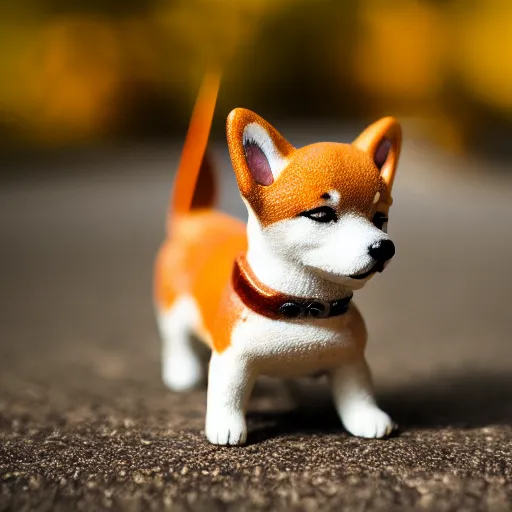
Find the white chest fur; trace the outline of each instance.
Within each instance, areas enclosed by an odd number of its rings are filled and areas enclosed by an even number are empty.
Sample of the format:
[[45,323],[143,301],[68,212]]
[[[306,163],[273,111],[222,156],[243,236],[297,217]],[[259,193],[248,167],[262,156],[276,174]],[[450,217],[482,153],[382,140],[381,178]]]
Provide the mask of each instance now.
[[339,365],[342,360],[355,351],[363,351],[366,337],[361,317],[355,306],[351,305],[349,311],[344,315],[320,319],[274,320],[262,316],[246,309],[232,331],[231,350],[250,364],[257,367],[259,373],[278,377],[293,377],[314,374]]

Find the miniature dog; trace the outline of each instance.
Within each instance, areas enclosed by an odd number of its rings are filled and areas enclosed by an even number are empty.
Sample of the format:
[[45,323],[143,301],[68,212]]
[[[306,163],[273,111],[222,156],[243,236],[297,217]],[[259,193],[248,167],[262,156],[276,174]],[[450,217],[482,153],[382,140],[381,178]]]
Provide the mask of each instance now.
[[[244,445],[247,434],[245,409],[255,381],[260,374],[285,378],[323,374],[328,376],[335,406],[345,429],[356,437],[377,438],[390,434],[395,426],[390,417],[377,406],[364,353],[367,336],[362,316],[351,300],[354,290],[361,289],[374,274],[382,271],[396,250],[386,231],[392,185],[401,146],[401,128],[395,119],[386,117],[368,127],[352,144],[317,143],[296,150],[274,127],[253,112],[239,108],[232,111],[227,120],[227,142],[238,186],[248,212],[248,225],[213,208],[214,184],[205,152],[218,84],[212,78],[203,88],[190,127],[174,191],[168,235],[157,256],[155,268],[155,303],[159,328],[163,342],[163,380],[170,389],[179,391],[192,388],[204,381],[205,369],[191,341],[199,337],[210,349],[205,435],[211,443],[222,445]],[[200,186],[195,189],[198,172]]]

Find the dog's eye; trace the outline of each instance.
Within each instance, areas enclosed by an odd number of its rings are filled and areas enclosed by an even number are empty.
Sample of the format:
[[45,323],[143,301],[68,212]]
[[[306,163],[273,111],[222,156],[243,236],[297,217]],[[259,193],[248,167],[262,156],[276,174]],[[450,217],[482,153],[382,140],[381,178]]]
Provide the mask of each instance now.
[[388,217],[384,214],[380,212],[376,212],[374,216],[372,221],[375,226],[379,229],[386,233],[387,233],[387,229]]
[[336,213],[333,208],[326,206],[322,206],[314,209],[303,212],[300,215],[308,218],[317,222],[324,223],[334,222],[337,221]]

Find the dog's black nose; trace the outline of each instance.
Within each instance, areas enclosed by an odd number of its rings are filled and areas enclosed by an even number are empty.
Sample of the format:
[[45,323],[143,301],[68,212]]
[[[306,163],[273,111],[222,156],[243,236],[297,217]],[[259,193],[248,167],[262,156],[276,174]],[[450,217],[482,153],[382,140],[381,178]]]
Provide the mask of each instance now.
[[369,247],[369,253],[371,257],[380,262],[384,262],[390,259],[394,256],[395,252],[395,247],[393,242],[388,239],[383,239],[385,240],[380,240]]

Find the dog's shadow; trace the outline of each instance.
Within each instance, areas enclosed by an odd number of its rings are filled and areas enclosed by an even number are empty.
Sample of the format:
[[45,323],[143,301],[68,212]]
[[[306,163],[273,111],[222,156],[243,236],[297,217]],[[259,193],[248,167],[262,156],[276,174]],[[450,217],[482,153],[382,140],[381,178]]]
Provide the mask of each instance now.
[[[409,429],[431,429],[448,427],[457,428],[474,428],[492,425],[512,425],[512,375],[479,373],[448,376],[418,382],[412,386],[387,391],[378,396],[379,405],[396,420],[403,432]],[[278,411],[267,410],[261,411],[248,411],[249,433],[249,443],[260,442],[266,439],[296,434],[323,434],[343,432],[340,421],[334,409],[326,397],[327,392],[325,388],[316,404]]]

